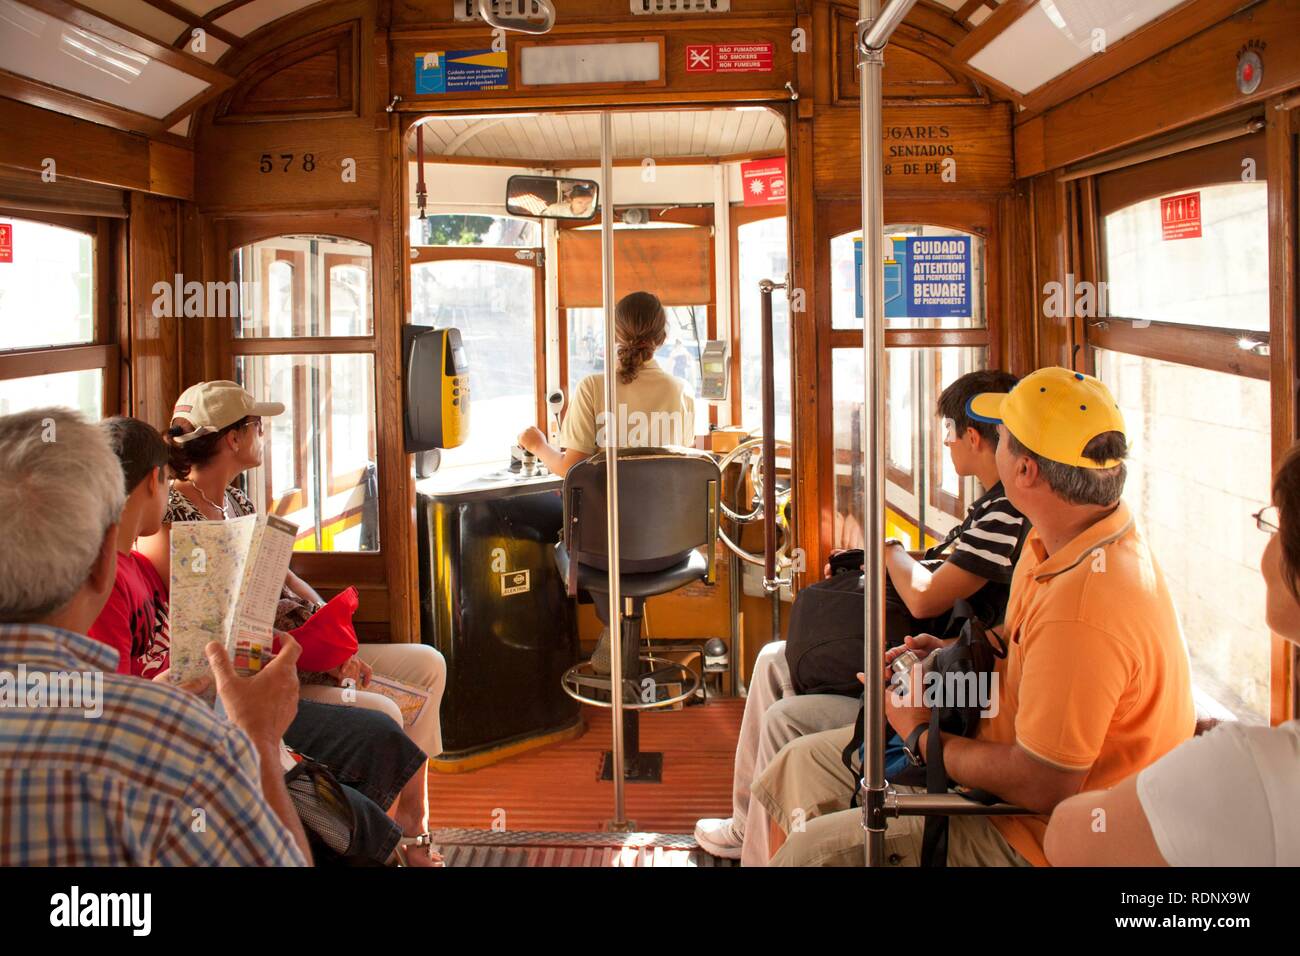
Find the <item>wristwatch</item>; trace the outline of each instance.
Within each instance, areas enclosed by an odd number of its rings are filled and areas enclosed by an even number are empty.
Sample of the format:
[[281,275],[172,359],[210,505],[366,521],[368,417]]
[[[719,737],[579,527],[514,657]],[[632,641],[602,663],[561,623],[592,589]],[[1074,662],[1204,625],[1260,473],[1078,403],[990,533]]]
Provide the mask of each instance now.
[[920,736],[930,728],[927,722],[916,726],[903,743],[905,754],[913,766],[921,767],[925,766],[924,754],[920,751]]

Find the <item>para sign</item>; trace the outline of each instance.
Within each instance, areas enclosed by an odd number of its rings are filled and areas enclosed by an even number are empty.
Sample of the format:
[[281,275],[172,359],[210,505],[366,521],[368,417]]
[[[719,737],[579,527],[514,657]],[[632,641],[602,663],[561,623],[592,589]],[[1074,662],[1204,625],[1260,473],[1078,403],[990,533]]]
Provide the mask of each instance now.
[[1201,237],[1202,233],[1200,192],[1198,191],[1161,198],[1161,210],[1162,240],[1171,240]]
[[0,263],[13,263],[13,228],[11,223],[0,223]]

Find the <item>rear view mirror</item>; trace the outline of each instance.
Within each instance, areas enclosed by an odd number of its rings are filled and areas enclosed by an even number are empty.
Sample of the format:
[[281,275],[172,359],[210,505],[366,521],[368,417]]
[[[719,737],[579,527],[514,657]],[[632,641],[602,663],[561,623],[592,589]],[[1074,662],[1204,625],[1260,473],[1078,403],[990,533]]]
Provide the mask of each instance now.
[[591,220],[597,213],[598,187],[595,181],[572,178],[525,175],[512,175],[507,182],[506,209],[513,215],[542,218],[578,220]]

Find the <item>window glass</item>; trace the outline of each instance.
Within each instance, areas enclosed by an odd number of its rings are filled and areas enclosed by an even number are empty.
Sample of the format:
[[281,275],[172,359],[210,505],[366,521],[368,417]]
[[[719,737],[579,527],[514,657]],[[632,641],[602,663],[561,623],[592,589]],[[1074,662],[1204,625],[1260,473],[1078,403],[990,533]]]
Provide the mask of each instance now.
[[[707,306],[665,306],[668,319],[668,329],[665,343],[656,351],[655,359],[663,370],[685,381],[696,398],[695,429],[697,435],[707,434],[709,423],[708,404],[700,397],[701,379],[701,352],[707,333]],[[571,396],[581,379],[604,370],[604,310],[597,308],[571,308],[566,310],[568,325],[568,382],[566,395]]]
[[1104,217],[1107,314],[1125,318],[1256,331],[1269,330],[1267,183],[1260,181],[1215,185],[1136,203]]
[[246,475],[248,491],[260,512],[280,515],[299,526],[296,550],[336,552],[379,550],[379,520],[376,469],[376,423],[373,355],[345,353],[328,355],[241,356],[236,359],[236,379],[260,400],[285,403],[285,413],[263,421],[263,464]]
[[48,406],[64,406],[80,411],[88,420],[96,421],[102,418],[103,372],[98,369],[92,369],[5,380],[0,380],[0,416]]
[[410,218],[410,241],[412,245],[447,246],[536,247],[542,244],[541,228],[539,222],[502,216],[455,214],[429,214],[422,221],[417,215]]
[[208,289],[208,297],[216,301],[207,307],[234,316],[234,336],[251,338],[282,337],[372,336],[373,332],[372,256],[370,246],[345,239],[313,236],[284,236],[261,241],[238,249],[232,255],[232,282],[228,289]]
[[[886,534],[898,537],[915,547],[932,544],[957,523],[978,489],[973,478],[957,478],[942,440],[936,407],[939,393],[956,377],[985,366],[985,348],[944,347],[940,348],[890,348],[886,350]],[[838,348],[832,352],[832,398],[835,514],[832,546],[838,548],[862,547],[861,503],[865,478],[860,430],[863,389],[862,350],[857,348]],[[933,484],[946,467],[962,497],[958,504],[931,493]]]
[[[942,226],[919,224],[885,226],[884,247],[886,258],[884,271],[887,328],[978,328],[985,326],[984,309],[985,242],[982,237]],[[857,250],[855,241],[862,233],[857,230],[832,238],[830,256],[832,328],[861,330],[863,323],[857,293]],[[970,248],[940,246],[928,251],[927,273],[913,276],[918,281],[927,280],[926,291],[916,290],[909,300],[906,279],[923,267],[908,265],[908,237],[937,238],[952,237]],[[959,282],[968,267],[970,283]],[[949,286],[969,284],[965,292]],[[913,299],[923,304],[919,309],[910,306]]]
[[1249,516],[1270,502],[1270,385],[1264,381],[1105,350],[1095,350],[1097,376],[1111,388],[1123,412],[1129,441],[1128,473],[1124,497],[1146,533],[1179,612],[1197,690],[1245,720],[1264,722],[1270,710],[1270,639],[1264,616],[1265,591],[1258,565],[1267,540]]
[[460,330],[468,362],[471,398],[469,438],[462,446],[442,452],[442,469],[508,465],[511,448],[524,428],[537,422],[537,403],[535,266],[480,260],[446,260],[411,265],[412,323]]
[[[748,430],[758,432],[762,423],[761,306],[760,280],[770,279],[778,283],[785,282],[789,267],[786,217],[779,216],[742,224],[737,228],[739,289],[741,398],[741,425]],[[791,376],[789,307],[786,290],[775,290],[772,296],[775,415],[776,439],[791,439]]]
[[0,350],[79,344],[94,341],[94,238],[86,233],[34,221],[13,219],[2,221],[12,227],[12,262],[0,264]]

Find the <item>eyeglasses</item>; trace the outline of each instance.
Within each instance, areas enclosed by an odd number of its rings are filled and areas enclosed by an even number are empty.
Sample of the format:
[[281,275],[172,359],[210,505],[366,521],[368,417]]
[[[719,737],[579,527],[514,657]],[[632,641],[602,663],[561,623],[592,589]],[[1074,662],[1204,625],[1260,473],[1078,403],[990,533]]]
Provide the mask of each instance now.
[[1269,506],[1252,515],[1259,530],[1269,534],[1279,533],[1280,528],[1280,518],[1278,506]]
[[259,417],[255,418],[251,418],[245,422],[244,427],[255,427],[256,431],[259,436],[263,435],[263,422],[262,418]]

